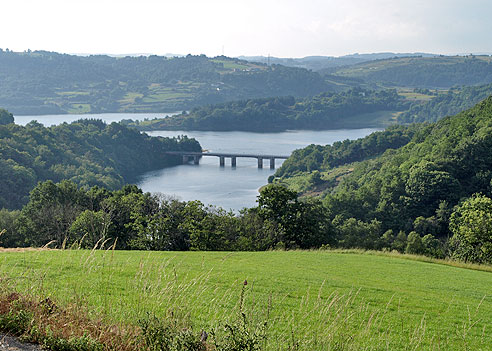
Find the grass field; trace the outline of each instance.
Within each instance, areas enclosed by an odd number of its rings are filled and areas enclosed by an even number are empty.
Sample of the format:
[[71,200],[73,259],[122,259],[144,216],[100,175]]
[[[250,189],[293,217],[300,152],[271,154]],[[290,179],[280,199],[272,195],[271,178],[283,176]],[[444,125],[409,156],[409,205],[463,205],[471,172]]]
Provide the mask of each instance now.
[[360,114],[348,117],[344,117],[341,121],[335,123],[330,127],[334,129],[339,128],[381,128],[386,127],[392,124],[396,123],[396,117],[398,113],[397,111],[377,111],[375,112]]
[[91,105],[89,104],[73,104],[72,103],[71,108],[68,109],[68,112],[74,114],[80,114],[87,113],[91,112]]
[[434,97],[434,96],[418,93],[411,91],[398,91],[399,95],[403,96],[406,100],[413,101],[420,101],[424,102],[432,100]]
[[133,104],[137,98],[142,98],[144,95],[140,93],[138,93],[130,92],[126,94],[123,99],[117,101],[120,102],[122,104]]
[[298,193],[302,196],[318,196],[325,191],[329,192],[333,190],[343,178],[353,172],[353,164],[347,164],[349,165],[344,165],[325,171],[320,172],[320,174],[322,181],[317,184],[313,184],[311,181],[312,172],[304,172],[284,178],[278,178],[274,180],[274,184],[281,184]]
[[131,324],[150,311],[162,315],[171,310],[188,315],[194,327],[210,330],[221,322],[231,319],[236,313],[241,289],[245,289],[245,305],[247,317],[259,323],[267,320],[266,350],[489,350],[492,343],[492,273],[389,256],[325,251],[257,252],[228,253],[224,252],[142,252],[66,250],[59,251],[0,252],[0,284],[42,297],[48,296],[62,304],[74,302],[87,304],[91,310],[108,318]]

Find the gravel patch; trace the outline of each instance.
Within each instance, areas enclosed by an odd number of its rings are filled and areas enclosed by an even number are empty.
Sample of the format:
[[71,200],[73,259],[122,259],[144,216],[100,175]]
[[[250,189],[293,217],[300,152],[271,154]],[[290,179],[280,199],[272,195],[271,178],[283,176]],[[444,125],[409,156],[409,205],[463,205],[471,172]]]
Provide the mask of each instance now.
[[13,337],[5,335],[0,333],[0,351],[42,351],[43,349],[38,345],[27,343],[23,343],[18,340],[18,338]]

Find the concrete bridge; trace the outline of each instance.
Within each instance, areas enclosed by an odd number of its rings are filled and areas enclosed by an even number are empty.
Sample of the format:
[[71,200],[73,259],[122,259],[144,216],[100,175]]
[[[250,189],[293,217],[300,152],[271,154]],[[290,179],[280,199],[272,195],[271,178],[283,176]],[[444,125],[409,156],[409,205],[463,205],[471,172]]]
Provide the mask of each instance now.
[[221,153],[207,152],[194,152],[170,151],[165,154],[174,155],[180,155],[183,159],[183,163],[187,163],[193,160],[194,164],[199,164],[199,159],[204,156],[213,156],[219,158],[219,165],[224,168],[225,164],[225,158],[231,158],[231,167],[236,167],[237,158],[256,158],[258,161],[258,168],[263,168],[263,160],[266,159],[270,160],[270,169],[275,169],[275,159],[286,159],[290,156],[278,155],[270,155],[248,154]]

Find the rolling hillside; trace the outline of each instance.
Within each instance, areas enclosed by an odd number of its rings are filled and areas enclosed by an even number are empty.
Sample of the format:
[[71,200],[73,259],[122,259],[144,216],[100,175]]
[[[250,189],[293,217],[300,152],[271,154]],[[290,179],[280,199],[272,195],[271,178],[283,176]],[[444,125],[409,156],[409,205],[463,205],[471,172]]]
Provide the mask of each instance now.
[[123,57],[112,57],[101,55],[84,57],[43,51],[25,52],[20,53],[0,50],[0,105],[15,114],[101,113],[106,112],[165,112],[188,109],[200,105],[240,99],[274,96],[307,96],[333,89],[333,85],[326,83],[320,75],[301,68],[296,68],[273,65],[257,64],[222,56],[213,58],[209,58],[203,55],[170,58],[157,56]]
[[425,57],[407,57],[378,60],[363,63],[340,68],[326,69],[319,72],[321,73],[355,79],[359,79],[369,84],[378,84],[389,87],[409,87],[432,88],[446,89],[458,85],[476,85],[492,83],[492,57],[488,56],[447,56]]
[[319,71],[336,67],[355,65],[364,62],[399,57],[411,57],[416,56],[431,57],[436,55],[424,53],[403,53],[381,52],[382,53],[359,54],[358,53],[336,57],[330,56],[309,56],[301,58],[286,58],[257,56],[241,56],[238,58],[252,62],[279,64],[286,66],[304,68],[315,71]]

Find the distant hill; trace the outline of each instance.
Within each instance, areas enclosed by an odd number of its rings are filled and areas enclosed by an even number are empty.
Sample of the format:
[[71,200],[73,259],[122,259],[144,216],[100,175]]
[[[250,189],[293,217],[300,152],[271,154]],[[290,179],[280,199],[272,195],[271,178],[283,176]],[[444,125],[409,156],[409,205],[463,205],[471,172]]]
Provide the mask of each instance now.
[[303,97],[334,89],[334,85],[328,83],[318,74],[305,69],[275,65],[256,64],[223,56],[211,58],[205,56],[165,57],[161,56],[113,57],[102,55],[84,57],[43,51],[25,52],[20,53],[0,50],[0,105],[15,114],[99,113],[108,112],[166,112],[191,109],[196,106],[240,99],[289,95]]
[[319,71],[325,69],[357,64],[369,61],[399,57],[411,57],[415,56],[430,57],[436,56],[434,54],[420,53],[396,53],[387,52],[383,53],[357,54],[359,53],[337,57],[329,56],[309,56],[302,58],[284,58],[260,56],[239,56],[238,58],[246,61],[255,62],[266,64],[280,64],[286,66],[304,68],[315,71]]
[[475,56],[447,56],[425,57],[405,57],[371,61],[345,67],[320,70],[321,74],[361,80],[369,84],[378,84],[387,87],[410,87],[447,89],[454,86],[487,84],[492,83],[492,56]]

